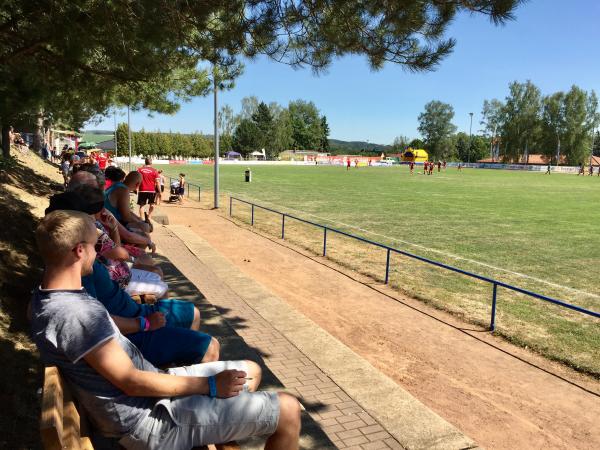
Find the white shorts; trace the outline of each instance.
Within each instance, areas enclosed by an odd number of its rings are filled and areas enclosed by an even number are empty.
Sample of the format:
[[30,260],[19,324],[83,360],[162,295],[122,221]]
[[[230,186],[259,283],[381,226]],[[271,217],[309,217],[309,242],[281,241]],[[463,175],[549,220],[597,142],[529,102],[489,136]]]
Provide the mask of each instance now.
[[168,285],[163,281],[161,279],[159,275],[153,272],[132,268],[131,271],[131,278],[125,290],[129,295],[133,295],[150,294],[155,295],[157,299],[164,298],[168,290]]
[[[226,399],[212,398],[206,395],[196,395],[160,400],[147,417],[142,420],[133,431],[118,442],[127,449],[188,449],[198,446],[240,440],[252,436],[272,435],[277,427],[279,419],[279,402],[277,393],[265,391],[250,393],[244,385],[245,390],[237,396]],[[247,371],[246,363],[242,361],[220,361],[168,369],[168,373],[172,375],[204,377],[217,374],[224,370],[233,369]]]

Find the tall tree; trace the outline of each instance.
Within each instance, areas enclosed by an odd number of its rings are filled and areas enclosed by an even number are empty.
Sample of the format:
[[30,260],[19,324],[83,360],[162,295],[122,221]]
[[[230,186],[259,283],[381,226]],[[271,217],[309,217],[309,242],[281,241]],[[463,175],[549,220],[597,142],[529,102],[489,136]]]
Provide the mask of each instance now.
[[401,152],[405,150],[406,148],[410,146],[410,141],[408,137],[406,136],[398,136],[394,138],[392,145],[393,150],[397,152]]
[[256,110],[252,116],[252,120],[256,126],[258,132],[257,143],[257,147],[253,150],[260,150],[264,148],[269,157],[273,156],[273,149],[272,145],[274,134],[274,122],[269,107],[264,102],[260,102]]
[[505,106],[500,100],[495,99],[490,100],[492,101],[484,100],[481,117],[482,117],[480,124],[484,126],[483,131],[486,137],[488,137],[490,141],[490,155],[494,160],[498,160],[499,156],[500,137],[506,120],[505,111]]
[[325,115],[321,117],[321,130],[322,134],[321,143],[321,149],[324,153],[329,151],[329,139],[330,129],[327,120],[326,116]]
[[303,100],[297,100],[289,103],[288,108],[292,131],[292,144],[295,149],[315,150],[320,148],[322,140],[321,120],[318,110],[313,102],[307,102]]
[[509,85],[509,94],[506,98],[505,107],[505,120],[503,134],[507,144],[510,157],[518,160],[522,159],[527,163],[530,152],[530,148],[534,148],[539,141],[542,129],[541,114],[541,102],[542,98],[540,90],[529,80],[524,83],[514,82]]
[[592,155],[592,136],[593,130],[597,127],[599,122],[598,111],[598,101],[596,95],[593,91],[589,94],[576,86],[572,86],[570,90],[564,95],[564,119],[565,123],[564,142],[565,154],[570,164],[580,164]]
[[565,138],[566,125],[565,116],[565,103],[564,105],[565,95],[562,91],[543,98],[542,119],[543,126],[542,147],[542,153],[548,157],[557,164],[560,164],[561,148],[561,143]]
[[432,160],[449,157],[451,150],[449,138],[456,130],[456,126],[451,123],[454,116],[454,111],[451,105],[438,101],[431,101],[425,105],[425,111],[418,116],[419,124],[418,129],[425,141],[425,146]]

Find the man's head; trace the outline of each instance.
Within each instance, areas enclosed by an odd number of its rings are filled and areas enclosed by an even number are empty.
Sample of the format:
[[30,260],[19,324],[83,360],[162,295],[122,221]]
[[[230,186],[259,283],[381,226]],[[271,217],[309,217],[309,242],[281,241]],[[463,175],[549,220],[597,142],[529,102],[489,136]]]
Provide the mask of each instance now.
[[92,273],[92,266],[96,256],[95,246],[97,233],[93,220],[89,215],[77,211],[57,210],[46,215],[36,229],[36,242],[46,266],[51,266],[55,268],[69,268],[77,265],[82,276]]
[[132,191],[137,190],[142,181],[142,176],[139,172],[135,171],[130,171],[127,175],[124,180],[124,184]]
[[149,166],[150,164],[151,166],[152,162],[151,158],[145,158],[145,165]]
[[105,177],[113,182],[122,182],[126,175],[125,173],[121,168],[113,166],[110,166],[106,168],[105,173]]
[[88,185],[94,187],[98,187],[98,183],[96,177],[92,173],[85,171],[76,171],[72,176],[67,189],[69,191],[73,190],[79,186],[84,185]]
[[[74,175],[79,173],[83,171],[83,172],[87,172],[91,174],[95,178],[96,182],[96,186],[103,190],[105,183],[105,178],[104,174],[96,164],[90,163],[85,163],[74,167]],[[85,184],[91,184],[93,183],[87,182]],[[86,179],[89,180],[89,177]]]

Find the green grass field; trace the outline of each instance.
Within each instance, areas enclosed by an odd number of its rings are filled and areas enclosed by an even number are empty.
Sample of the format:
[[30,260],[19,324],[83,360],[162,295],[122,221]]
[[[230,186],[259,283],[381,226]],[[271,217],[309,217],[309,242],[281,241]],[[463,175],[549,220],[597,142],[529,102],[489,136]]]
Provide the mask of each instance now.
[[[406,166],[350,169],[324,166],[253,166],[253,183],[243,181],[244,166],[221,165],[221,189],[242,198],[334,227],[426,257],[564,300],[596,311],[600,311],[600,282],[598,276],[600,257],[600,178],[569,175],[508,171],[447,169],[430,177],[417,173],[411,176]],[[509,339],[596,375],[600,374],[600,321],[500,289],[498,300],[498,331]],[[391,284],[403,291],[482,325],[488,323],[491,286],[399,256],[392,257]],[[380,280],[384,275],[385,252],[333,236],[329,240],[328,256],[345,265]],[[186,173],[188,182],[199,183],[206,192],[212,187],[212,166],[164,166],[165,173],[174,176],[181,171]],[[322,232],[297,224],[289,224],[287,237],[318,253],[321,245]],[[257,227],[278,234],[280,219],[270,214],[256,212]],[[234,204],[235,217],[248,221],[248,206]]]

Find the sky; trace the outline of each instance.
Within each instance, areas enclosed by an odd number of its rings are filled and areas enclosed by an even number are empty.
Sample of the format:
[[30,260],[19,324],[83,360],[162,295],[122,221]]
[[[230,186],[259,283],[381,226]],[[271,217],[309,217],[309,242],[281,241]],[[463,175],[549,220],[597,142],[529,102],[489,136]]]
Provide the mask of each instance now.
[[[455,38],[457,42],[453,53],[444,59],[434,72],[412,73],[390,63],[379,71],[373,73],[364,57],[355,56],[336,59],[326,73],[316,76],[308,69],[297,70],[264,58],[246,62],[244,71],[233,90],[220,93],[219,105],[228,104],[238,113],[243,97],[254,95],[266,103],[274,101],[285,106],[289,101],[299,99],[313,101],[322,114],[326,115],[330,126],[330,138],[388,144],[397,136],[418,137],[418,116],[428,101],[438,100],[451,104],[455,111],[454,123],[460,131],[469,132],[470,120],[469,113],[473,112],[473,133],[480,129],[481,110],[484,99],[505,98],[509,82],[530,80],[546,94],[568,89],[573,85],[600,93],[600,0],[531,0],[515,10],[516,19],[502,26],[494,26],[485,16],[464,14],[456,18],[447,31],[447,35]],[[172,116],[155,114],[150,118],[146,112],[132,113],[131,124],[133,130],[212,133],[213,100],[211,95],[183,105],[178,113]],[[115,120],[111,117],[98,124],[87,124],[86,129],[113,129]],[[127,121],[123,112],[118,121]]]

